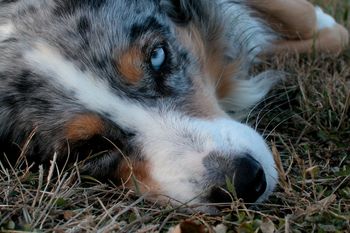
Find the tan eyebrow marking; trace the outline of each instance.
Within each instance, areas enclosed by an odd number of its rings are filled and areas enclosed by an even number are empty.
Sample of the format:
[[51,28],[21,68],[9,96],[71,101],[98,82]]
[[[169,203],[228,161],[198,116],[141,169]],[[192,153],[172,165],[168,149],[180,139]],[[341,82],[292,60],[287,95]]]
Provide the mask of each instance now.
[[125,80],[130,83],[134,85],[136,85],[142,78],[144,74],[144,72],[142,68],[142,62],[144,57],[141,50],[137,47],[135,46],[128,49],[122,53],[119,57],[117,61],[117,67],[120,72]]

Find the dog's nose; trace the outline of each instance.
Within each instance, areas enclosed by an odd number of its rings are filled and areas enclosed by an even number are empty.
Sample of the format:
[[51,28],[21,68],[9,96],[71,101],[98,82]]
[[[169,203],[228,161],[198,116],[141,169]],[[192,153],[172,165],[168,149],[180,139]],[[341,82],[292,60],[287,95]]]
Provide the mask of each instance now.
[[[235,193],[237,197],[243,199],[247,203],[254,203],[265,191],[267,186],[265,174],[261,164],[257,161],[250,155],[246,155],[238,158],[236,158],[232,161],[232,166],[228,166],[227,163],[230,162],[226,160],[226,166],[222,161],[218,164],[222,164],[218,168],[219,170],[224,169],[225,179],[230,178],[235,189]],[[215,203],[228,203],[232,201],[232,196],[229,192],[229,187],[226,187],[227,184],[223,186],[216,186],[212,188],[209,194],[209,201]],[[221,175],[216,177],[216,181],[218,177],[223,178],[221,172]],[[218,158],[215,159],[218,161]]]

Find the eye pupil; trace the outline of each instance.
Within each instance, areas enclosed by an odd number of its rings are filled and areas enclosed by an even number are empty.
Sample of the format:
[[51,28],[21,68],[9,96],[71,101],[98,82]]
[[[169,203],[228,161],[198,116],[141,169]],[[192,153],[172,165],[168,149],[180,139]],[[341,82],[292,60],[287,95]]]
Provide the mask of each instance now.
[[159,71],[160,70],[162,65],[164,64],[165,60],[165,53],[164,49],[160,47],[161,48],[158,48],[154,49],[151,55],[151,63],[152,67],[155,71]]

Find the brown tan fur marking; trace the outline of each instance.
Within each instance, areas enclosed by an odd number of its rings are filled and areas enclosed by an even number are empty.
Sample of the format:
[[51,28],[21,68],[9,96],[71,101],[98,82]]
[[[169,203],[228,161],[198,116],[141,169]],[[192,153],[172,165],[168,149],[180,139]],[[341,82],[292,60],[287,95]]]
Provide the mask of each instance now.
[[269,21],[271,26],[278,32],[282,34],[286,37],[290,39],[308,39],[312,37],[317,29],[317,21],[316,16],[315,9],[313,5],[307,1],[303,0],[249,0],[248,2],[251,7],[261,12],[265,20]]
[[129,161],[123,160],[119,166],[116,172],[116,177],[118,177],[125,186],[134,190],[136,189],[143,194],[147,193],[151,195],[156,195],[160,189],[158,184],[154,181],[150,175],[150,164],[146,161]]
[[105,130],[103,122],[98,116],[92,114],[90,115],[81,115],[76,117],[70,121],[66,124],[65,133],[66,139],[73,141],[86,140],[94,136],[94,135],[101,134]]
[[239,69],[239,65],[240,65],[239,61],[235,61],[237,62],[233,62],[227,65],[226,66],[223,71],[221,77],[219,76],[217,83],[216,88],[217,97],[220,99],[223,99],[228,96],[233,92],[235,87],[233,78],[235,74]]
[[231,61],[229,62],[225,60],[225,42],[223,38],[218,37],[218,39],[214,41],[205,41],[206,35],[203,35],[195,25],[191,24],[185,28],[181,27],[177,28],[179,38],[182,42],[183,45],[191,51],[196,59],[200,62],[201,66],[200,74],[193,77],[194,84],[197,91],[194,96],[193,106],[196,112],[191,112],[192,115],[208,117],[223,115],[222,111],[218,105],[218,99],[224,98],[231,93],[234,88],[234,82],[233,77],[238,70],[239,64],[237,61]]
[[266,51],[266,54],[276,54],[295,53],[303,53],[305,52],[310,53],[314,50],[321,52],[329,53],[334,54],[339,54],[349,42],[349,38],[348,33],[345,28],[340,25],[336,25],[335,27],[331,28],[326,28],[320,31],[317,35],[316,39],[298,40],[285,40],[277,41],[270,49]]
[[122,53],[122,55],[118,58],[117,65],[118,70],[120,71],[122,75],[126,80],[128,82],[134,85],[136,85],[142,78],[144,74],[142,67],[143,55],[140,48],[135,47],[131,47],[126,51]]
[[282,34],[285,40],[276,41],[274,45],[263,52],[263,55],[291,53],[308,53],[313,52],[313,48],[321,52],[336,54],[341,52],[349,42],[349,33],[344,27],[339,24],[337,24],[331,28],[327,28],[317,31],[317,22],[316,9],[312,4],[305,0],[249,0],[249,5],[261,13],[261,17],[268,22],[273,29]]

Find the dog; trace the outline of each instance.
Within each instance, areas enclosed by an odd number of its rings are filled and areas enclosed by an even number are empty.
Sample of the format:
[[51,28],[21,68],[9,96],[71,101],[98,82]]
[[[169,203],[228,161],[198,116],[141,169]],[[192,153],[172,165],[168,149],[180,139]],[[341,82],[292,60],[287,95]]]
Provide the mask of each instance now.
[[[278,181],[273,155],[263,137],[250,127],[230,117],[225,111],[243,112],[258,103],[282,77],[279,71],[267,70],[254,77],[250,77],[249,70],[252,65],[267,56],[283,53],[309,53],[315,51],[338,54],[348,43],[348,31],[320,9],[303,0],[90,0],[0,0],[0,132],[1,158],[16,162],[19,155],[36,164],[48,164],[54,157],[57,164],[62,165],[79,161],[81,172],[102,179],[109,179],[146,195],[149,200],[194,204],[231,202],[231,197],[226,190],[229,180],[234,187],[236,196],[248,203],[262,202],[272,193]],[[205,212],[215,211],[208,207]]]

